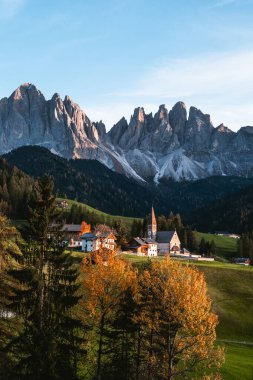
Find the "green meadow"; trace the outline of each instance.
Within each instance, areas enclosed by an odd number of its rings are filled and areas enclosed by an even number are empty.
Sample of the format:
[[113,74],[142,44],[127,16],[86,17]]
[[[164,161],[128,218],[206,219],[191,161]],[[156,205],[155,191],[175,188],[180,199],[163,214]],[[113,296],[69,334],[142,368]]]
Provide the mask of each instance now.
[[[217,343],[225,347],[226,359],[221,371],[224,380],[253,380],[253,267],[244,267],[233,264],[218,262],[189,262],[189,265],[196,265],[200,271],[204,271],[208,287],[208,292],[213,302],[214,311],[219,315],[219,324],[217,330]],[[142,266],[148,259],[144,257],[140,257],[126,254],[124,257],[138,267]],[[152,260],[163,260],[162,256]],[[184,261],[185,265],[188,262]]]
[[199,242],[203,237],[206,241],[212,242],[210,241],[214,241],[216,249],[216,256],[217,256],[221,258],[228,259],[236,256],[237,248],[237,239],[232,238],[224,236],[221,236],[213,234],[198,232],[196,232],[196,237]]
[[[126,226],[131,228],[132,224],[134,220],[141,220],[140,218],[126,217],[125,216],[113,215],[103,212],[88,205],[83,203],[68,199],[64,199],[68,202],[68,206],[69,205],[67,210],[70,209],[73,204],[75,204],[84,208],[87,212],[92,213],[99,216],[99,217],[103,217],[105,221],[105,223],[108,221],[114,221],[119,222],[125,225]],[[59,201],[63,200],[63,198],[57,198],[58,202]]]

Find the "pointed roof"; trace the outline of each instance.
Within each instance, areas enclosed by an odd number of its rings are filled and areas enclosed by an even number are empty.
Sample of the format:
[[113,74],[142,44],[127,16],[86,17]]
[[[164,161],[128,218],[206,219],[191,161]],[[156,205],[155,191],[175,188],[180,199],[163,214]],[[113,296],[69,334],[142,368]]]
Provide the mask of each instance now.
[[176,231],[159,231],[158,230],[156,239],[158,243],[170,243],[171,240],[175,232]]
[[150,216],[150,223],[151,225],[154,224],[156,225],[157,224],[154,210],[153,205],[152,208]]

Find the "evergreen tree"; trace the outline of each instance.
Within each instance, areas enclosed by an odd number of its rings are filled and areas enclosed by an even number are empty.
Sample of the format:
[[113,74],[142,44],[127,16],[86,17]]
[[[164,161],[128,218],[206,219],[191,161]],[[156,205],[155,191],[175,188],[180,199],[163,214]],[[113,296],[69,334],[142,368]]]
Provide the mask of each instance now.
[[57,217],[55,201],[55,197],[52,193],[53,183],[50,177],[45,176],[37,183],[37,197],[35,206],[31,213],[29,231],[33,239],[33,244],[29,244],[24,254],[24,264],[26,268],[26,273],[22,279],[27,291],[20,293],[17,312],[22,315],[24,322],[24,327],[22,332],[13,344],[14,350],[20,358],[13,375],[13,379],[31,379],[38,380],[47,379],[51,380],[62,379],[76,379],[77,357],[81,346],[82,326],[80,321],[75,315],[75,307],[80,299],[77,293],[79,286],[77,282],[78,274],[77,270],[73,267],[71,259],[64,251],[65,247],[62,242],[63,238],[60,225],[56,225],[52,230],[52,225]]
[[210,246],[210,256],[215,256],[216,252],[216,247],[214,242],[212,239]]
[[3,215],[0,215],[0,274],[1,272],[0,281],[0,379],[8,379],[13,365],[14,365],[16,358],[9,349],[9,344],[15,337],[15,332],[19,332],[19,317],[12,312],[12,302],[14,294],[20,289],[21,285],[13,274],[20,270],[20,262],[22,257],[19,246],[20,237],[18,232]]

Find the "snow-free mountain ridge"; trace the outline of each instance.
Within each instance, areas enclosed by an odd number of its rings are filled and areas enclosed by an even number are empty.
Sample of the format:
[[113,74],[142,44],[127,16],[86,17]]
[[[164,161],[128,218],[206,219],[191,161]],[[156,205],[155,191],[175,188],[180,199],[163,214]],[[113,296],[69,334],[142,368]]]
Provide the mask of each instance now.
[[0,153],[2,154],[24,145],[41,145],[66,158],[81,158],[98,160],[109,168],[140,181],[152,178],[157,182],[163,178],[171,178],[177,181],[186,180],[194,180],[215,175],[226,175],[253,176],[253,127],[249,126],[241,128],[238,132],[234,132],[222,124],[215,128],[211,122],[210,115],[204,114],[198,109],[194,107],[190,107],[188,116],[186,107],[183,102],[177,102],[169,112],[162,104],[156,114],[146,114],[143,108],[139,107],[135,109],[129,123],[124,117],[106,133],[105,125],[101,122],[92,122],[81,108],[67,96],[62,100],[59,94],[54,94],[50,100],[46,100],[43,95],[34,85],[27,83],[17,88],[9,98],[0,99]]

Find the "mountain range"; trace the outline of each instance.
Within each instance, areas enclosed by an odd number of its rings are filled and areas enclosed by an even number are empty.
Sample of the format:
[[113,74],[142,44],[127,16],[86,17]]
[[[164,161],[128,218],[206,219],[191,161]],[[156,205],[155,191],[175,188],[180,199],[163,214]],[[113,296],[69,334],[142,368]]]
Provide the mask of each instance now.
[[9,98],[0,99],[0,154],[6,153],[16,148],[26,145],[38,145],[48,148],[51,152],[68,159],[72,158],[97,160],[113,171],[123,174],[140,182],[153,180],[156,184],[165,179],[172,179],[176,181],[195,180],[212,176],[241,176],[248,177],[253,176],[253,127],[249,126],[240,128],[238,132],[234,132],[222,124],[214,128],[209,114],[204,114],[197,108],[191,106],[188,113],[184,102],[177,102],[169,112],[163,104],[155,114],[146,114],[143,108],[139,107],[135,109],[129,123],[124,117],[107,132],[105,126],[102,122],[92,122],[81,108],[67,96],[62,100],[59,94],[54,94],[50,100],[46,100],[42,93],[32,84],[26,83],[17,88]]

